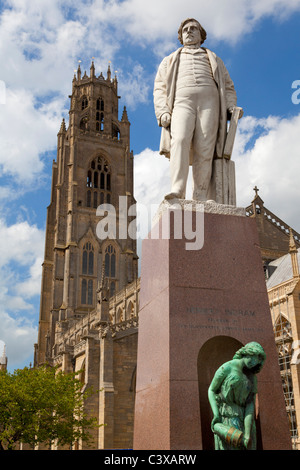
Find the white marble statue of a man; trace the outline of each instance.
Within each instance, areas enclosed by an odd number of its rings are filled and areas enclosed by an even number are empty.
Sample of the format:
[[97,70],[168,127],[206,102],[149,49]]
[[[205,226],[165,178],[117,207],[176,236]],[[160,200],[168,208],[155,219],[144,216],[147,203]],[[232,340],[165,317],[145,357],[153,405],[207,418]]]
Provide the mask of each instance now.
[[178,37],[183,46],[165,58],[159,66],[154,85],[154,102],[155,112],[159,125],[162,129],[160,152],[170,158],[171,186],[171,192],[166,195],[165,199],[178,198],[185,198],[187,181],[190,163],[192,164],[193,178],[193,199],[206,202],[212,173],[212,166],[213,158],[222,158],[227,129],[228,115],[236,105],[236,94],[233,83],[223,62],[215,53],[201,46],[206,38],[206,32],[196,19],[187,19],[179,26]]

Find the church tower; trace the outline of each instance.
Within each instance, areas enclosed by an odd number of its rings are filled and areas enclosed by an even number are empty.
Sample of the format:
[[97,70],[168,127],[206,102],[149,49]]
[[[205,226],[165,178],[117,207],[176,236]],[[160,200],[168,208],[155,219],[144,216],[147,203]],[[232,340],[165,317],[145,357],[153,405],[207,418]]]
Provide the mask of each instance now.
[[[96,308],[98,287],[103,273],[108,283],[109,295],[113,295],[137,278],[136,239],[124,235],[124,226],[120,237],[120,225],[125,223],[125,228],[133,221],[126,211],[120,215],[120,199],[124,210],[124,200],[128,208],[135,203],[133,192],[133,154],[130,150],[130,125],[125,107],[119,121],[119,102],[117,77],[112,78],[109,65],[106,79],[102,73],[96,77],[94,63],[92,62],[89,75],[82,74],[80,65],[73,79],[68,129],[63,119],[58,135],[57,159],[53,162],[51,200],[47,210],[46,238],[42,277],[38,346],[35,352],[35,363],[40,364],[47,361],[54,341],[55,323],[74,320],[87,315]],[[97,225],[107,214],[101,216],[97,215],[97,207],[102,204],[111,204],[116,212],[116,225],[115,238],[100,239],[97,235]]]

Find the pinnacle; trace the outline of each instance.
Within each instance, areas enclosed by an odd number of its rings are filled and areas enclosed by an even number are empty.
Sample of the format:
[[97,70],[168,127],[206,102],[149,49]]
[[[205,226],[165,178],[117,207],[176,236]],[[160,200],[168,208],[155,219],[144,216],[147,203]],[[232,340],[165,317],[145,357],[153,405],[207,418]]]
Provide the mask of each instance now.
[[61,125],[59,132],[60,133],[65,133],[66,131],[65,119],[63,117]]
[[111,78],[111,73],[110,62],[108,65],[107,76],[107,80],[109,80],[110,82]]
[[126,106],[124,106],[122,117],[121,121],[122,119],[123,123],[124,121],[128,121],[128,118]]
[[293,234],[293,232],[291,228],[289,228],[290,235],[289,246],[289,250],[290,254],[292,252],[297,252],[297,249],[295,241]]
[[93,60],[90,68],[90,77],[93,78],[95,77],[95,69],[94,62]]

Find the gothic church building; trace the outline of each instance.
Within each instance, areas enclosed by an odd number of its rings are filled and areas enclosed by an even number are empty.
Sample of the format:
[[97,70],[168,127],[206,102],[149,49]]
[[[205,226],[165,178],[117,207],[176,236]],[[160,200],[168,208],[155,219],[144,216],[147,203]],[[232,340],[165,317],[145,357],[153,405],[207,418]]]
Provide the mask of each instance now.
[[[93,62],[88,76],[85,72],[82,76],[80,66],[73,80],[70,100],[69,125],[67,129],[64,120],[58,133],[57,160],[53,162],[52,177],[51,202],[47,209],[45,252],[42,270],[42,278],[38,343],[35,347],[35,365],[47,363],[67,372],[80,370],[83,385],[100,391],[92,395],[86,403],[87,411],[105,425],[94,432],[93,448],[132,448],[133,419],[137,339],[137,321],[139,282],[137,275],[138,269],[135,238],[118,237],[124,222],[126,228],[132,221],[132,216],[124,221],[124,212],[120,212],[119,201],[124,199],[129,207],[135,203],[133,192],[133,154],[130,150],[130,125],[125,107],[119,121],[117,78],[112,78],[109,66],[106,79],[102,74],[96,76]],[[97,235],[97,225],[103,216],[96,215],[97,206],[105,203],[114,206],[116,213],[116,238],[99,239]],[[76,448],[84,448],[81,443],[77,443]]]

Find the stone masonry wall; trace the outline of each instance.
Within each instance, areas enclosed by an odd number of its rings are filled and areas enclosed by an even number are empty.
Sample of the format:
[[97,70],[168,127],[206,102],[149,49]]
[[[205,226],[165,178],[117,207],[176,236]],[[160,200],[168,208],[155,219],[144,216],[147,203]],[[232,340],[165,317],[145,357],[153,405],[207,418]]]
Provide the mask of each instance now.
[[137,332],[133,334],[127,334],[114,340],[114,387],[115,391],[114,404],[114,448],[123,449],[127,449],[132,448],[133,442],[134,403],[135,393],[135,375],[137,359]]

